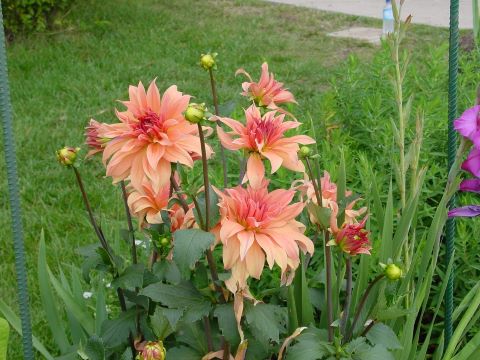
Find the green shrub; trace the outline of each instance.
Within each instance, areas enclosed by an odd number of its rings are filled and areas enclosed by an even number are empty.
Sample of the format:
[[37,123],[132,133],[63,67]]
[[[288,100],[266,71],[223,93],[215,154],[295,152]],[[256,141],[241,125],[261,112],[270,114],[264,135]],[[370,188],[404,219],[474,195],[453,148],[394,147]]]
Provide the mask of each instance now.
[[48,28],[52,25],[56,15],[66,10],[69,5],[74,2],[71,0],[4,0],[2,3],[2,8],[4,19],[4,23],[6,34],[10,38],[19,33],[28,33],[38,31],[42,31]]

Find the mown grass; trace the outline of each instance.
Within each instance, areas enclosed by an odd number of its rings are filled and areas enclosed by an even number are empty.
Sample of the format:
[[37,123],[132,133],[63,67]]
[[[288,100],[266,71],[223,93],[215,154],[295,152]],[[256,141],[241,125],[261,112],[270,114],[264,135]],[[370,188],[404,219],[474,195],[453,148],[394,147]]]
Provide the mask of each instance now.
[[[268,61],[272,70],[292,91],[301,105],[294,111],[299,119],[307,123],[312,118],[320,137],[324,167],[336,173],[339,145],[346,146],[351,186],[361,189],[360,176],[373,176],[355,169],[364,156],[376,170],[386,170],[390,162],[392,142],[389,130],[389,117],[394,116],[394,102],[388,79],[389,59],[384,49],[351,40],[330,39],[327,32],[353,25],[379,25],[378,21],[256,1],[204,1],[106,0],[77,2],[65,19],[66,27],[60,32],[34,35],[17,41],[9,46],[9,69],[13,103],[30,286],[32,317],[35,334],[48,343],[49,335],[39,303],[35,272],[39,233],[44,228],[50,264],[61,266],[79,262],[74,248],[95,241],[74,182],[73,174],[56,164],[54,150],[64,145],[77,145],[83,142],[82,130],[89,118],[109,122],[114,120],[115,99],[126,99],[128,86],[142,80],[145,84],[156,77],[161,91],[171,84],[207,103],[210,99],[208,77],[197,65],[200,53],[210,50],[220,53],[217,78],[221,103],[237,98],[242,80],[233,76],[235,69],[243,67],[256,76],[263,61]],[[413,25],[406,44],[413,50],[412,69],[407,81],[408,92],[416,92],[415,106],[424,108],[427,124],[425,161],[433,168],[430,187],[439,190],[445,179],[445,147],[447,55],[448,31]],[[115,229],[124,219],[118,190],[113,189],[108,179],[103,179],[103,168],[96,162],[90,162],[83,170],[91,200],[106,229]],[[1,199],[0,224],[3,231],[0,241],[1,298],[16,309],[15,280],[5,177],[0,178]],[[460,96],[461,107],[470,104],[473,98],[473,89],[478,80],[478,56],[464,55],[462,65]],[[12,336],[9,358],[21,358],[19,337]],[[391,174],[385,173],[381,181],[388,180]],[[478,258],[468,259],[478,267]],[[2,157],[0,171],[6,173]],[[470,246],[467,242],[463,248],[466,253]]]

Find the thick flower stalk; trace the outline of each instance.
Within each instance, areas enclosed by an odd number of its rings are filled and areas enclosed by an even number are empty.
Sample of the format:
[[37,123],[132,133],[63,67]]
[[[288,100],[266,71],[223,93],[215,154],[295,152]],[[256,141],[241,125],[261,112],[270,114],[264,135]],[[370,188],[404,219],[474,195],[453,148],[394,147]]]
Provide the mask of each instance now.
[[[184,95],[178,91],[176,86],[169,87],[161,97],[154,80],[146,91],[141,81],[137,87],[129,86],[129,100],[122,103],[127,107],[126,111],[116,113],[120,123],[110,124],[104,124],[99,130],[99,137],[112,139],[106,143],[103,153],[103,160],[107,168],[106,175],[112,177],[115,183],[128,178],[136,189],[141,189],[145,180],[150,181],[155,192],[170,181],[171,165],[178,163],[192,167],[195,158],[200,158],[201,154],[200,143],[197,127],[186,120],[183,114],[187,108],[190,99],[190,95]],[[207,157],[211,156],[212,152],[211,148],[207,145]]]
[[283,83],[276,81],[273,74],[268,72],[268,63],[262,63],[262,70],[260,78],[258,82],[254,82],[249,74],[242,68],[236,71],[235,75],[242,74],[246,76],[249,81],[241,83],[243,91],[241,95],[245,96],[254,101],[259,106],[266,107],[270,109],[278,109],[278,105],[286,103],[296,103],[296,102],[292,93],[283,87]]
[[266,259],[270,269],[276,264],[280,267],[282,275],[282,283],[287,285],[291,280],[291,275],[300,263],[299,251],[312,254],[314,250],[313,242],[304,235],[305,225],[295,220],[305,206],[302,202],[291,204],[296,191],[279,189],[269,192],[267,188],[267,181],[263,181],[261,187],[255,188],[248,186],[244,188],[240,186],[231,189],[227,189],[223,192],[216,190],[221,199],[219,203],[221,218],[219,237],[223,245],[223,260],[225,269],[231,269],[232,273],[231,278],[225,282],[229,290],[235,293],[247,287],[247,280],[250,276],[259,279],[262,273]]
[[300,148],[298,144],[312,144],[316,142],[311,137],[304,135],[299,135],[288,137],[284,135],[286,131],[299,127],[301,123],[292,121],[284,121],[285,115],[276,113],[275,111],[268,112],[262,116],[259,108],[252,104],[245,112],[246,125],[232,119],[223,117],[217,119],[233,130],[229,132],[225,132],[220,126],[217,126],[217,132],[221,142],[224,147],[230,150],[244,150],[247,154],[247,168],[245,182],[248,178],[251,186],[255,188],[260,187],[265,176],[265,169],[263,161],[265,158],[271,163],[271,174],[275,173],[281,166],[293,171],[304,172],[305,170],[303,163],[299,160],[298,153]]

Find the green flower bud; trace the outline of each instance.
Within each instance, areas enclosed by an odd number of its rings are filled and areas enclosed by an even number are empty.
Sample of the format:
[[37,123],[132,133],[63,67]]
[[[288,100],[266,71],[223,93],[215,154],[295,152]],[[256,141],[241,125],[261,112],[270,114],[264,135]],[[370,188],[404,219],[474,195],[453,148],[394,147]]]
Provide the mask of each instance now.
[[165,237],[161,239],[160,244],[162,247],[166,247],[170,245],[170,240],[166,237]]
[[193,103],[189,104],[186,110],[184,115],[187,121],[188,121],[195,124],[200,122],[201,121],[205,118],[205,110],[206,112],[205,104],[200,104]]
[[395,281],[401,278],[403,274],[402,270],[396,265],[392,263],[385,266],[384,273],[387,278],[393,281]]
[[301,158],[305,158],[309,157],[309,156],[311,152],[310,148],[306,146],[302,146],[299,153]]
[[65,166],[69,166],[73,165],[77,157],[77,154],[80,149],[79,147],[75,148],[71,147],[65,147],[61,149],[56,151],[57,160],[63,165]]
[[206,54],[202,54],[200,60],[200,64],[205,70],[209,70],[216,67],[215,66],[216,64],[215,59],[217,55],[217,53],[210,54],[212,53],[208,53]]

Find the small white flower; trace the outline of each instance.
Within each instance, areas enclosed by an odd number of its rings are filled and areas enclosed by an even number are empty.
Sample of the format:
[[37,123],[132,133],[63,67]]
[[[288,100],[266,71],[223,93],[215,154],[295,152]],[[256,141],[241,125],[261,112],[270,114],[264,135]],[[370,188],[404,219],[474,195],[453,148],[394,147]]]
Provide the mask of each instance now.
[[83,293],[83,297],[84,299],[88,299],[92,297],[93,293],[91,292],[86,291],[86,292]]
[[105,285],[107,287],[105,288],[110,288],[111,287],[111,283],[110,282]]
[[135,244],[136,246],[140,246],[143,242],[142,240],[135,240]]

